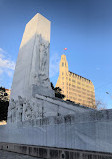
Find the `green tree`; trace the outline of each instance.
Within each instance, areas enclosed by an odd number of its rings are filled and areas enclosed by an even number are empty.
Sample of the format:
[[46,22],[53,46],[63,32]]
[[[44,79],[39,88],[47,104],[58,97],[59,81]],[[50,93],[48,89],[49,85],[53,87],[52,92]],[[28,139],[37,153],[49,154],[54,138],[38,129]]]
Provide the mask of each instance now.
[[54,87],[53,83],[51,81],[51,86],[52,88],[55,92],[55,97],[62,99],[66,96],[60,92],[62,91],[61,88],[57,87]]
[[9,103],[8,93],[7,95],[6,91],[4,87],[0,87],[0,121],[5,120],[7,120],[7,115]]

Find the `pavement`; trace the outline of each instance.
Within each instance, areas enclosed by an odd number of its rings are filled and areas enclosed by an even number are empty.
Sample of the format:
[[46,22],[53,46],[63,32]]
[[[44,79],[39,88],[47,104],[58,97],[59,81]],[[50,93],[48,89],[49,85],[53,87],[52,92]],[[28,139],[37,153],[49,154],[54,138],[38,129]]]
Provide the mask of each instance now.
[[[3,151],[3,150],[0,150],[0,159],[40,159],[40,158],[37,158],[37,157],[31,157],[31,156],[23,155],[23,154],[13,153],[13,152]],[[41,159],[42,159],[42,158]]]

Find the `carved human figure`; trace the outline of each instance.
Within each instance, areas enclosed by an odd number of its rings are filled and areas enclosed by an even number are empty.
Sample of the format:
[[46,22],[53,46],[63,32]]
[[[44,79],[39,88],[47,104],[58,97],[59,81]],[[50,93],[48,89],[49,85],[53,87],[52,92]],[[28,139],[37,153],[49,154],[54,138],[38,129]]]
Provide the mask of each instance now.
[[24,113],[24,120],[31,120],[32,118],[32,108],[29,101],[26,101],[26,107],[25,105],[26,109],[24,111],[25,115]]
[[46,65],[47,59],[47,55],[46,48],[44,43],[40,44],[40,69],[42,73],[45,73]]
[[46,87],[50,87],[50,83],[49,85],[50,81],[49,83],[48,70],[47,71],[48,67],[48,61],[49,47],[49,43],[43,40],[42,39],[41,37],[40,40],[41,38],[40,43],[40,50],[39,48],[40,56],[40,69],[39,78],[40,84],[45,86]]
[[8,109],[8,122],[14,122],[16,117],[16,104],[14,100],[15,99],[11,99],[10,101],[10,105]]
[[23,109],[23,100],[21,96],[18,96],[18,99],[16,103],[17,116],[16,120],[17,122],[21,122],[22,121]]
[[26,103],[27,102],[25,97],[24,99],[23,97],[23,110],[22,121],[26,120],[25,119],[25,115]]
[[40,35],[36,34],[35,36],[34,49],[33,47],[32,61],[33,61],[31,65],[32,65],[31,68],[31,78],[30,76],[31,80],[31,83],[36,84],[37,84],[39,80],[38,77],[38,71],[39,65],[38,61],[39,57],[39,45],[40,41],[39,43]]
[[36,35],[35,40],[34,48],[32,56],[32,61],[33,61],[31,69],[31,83],[36,84],[41,84],[43,85],[44,83],[47,84],[49,76],[48,78],[48,63],[49,47],[49,42],[45,41],[42,37],[41,35]]
[[36,119],[36,115],[37,109],[36,108],[36,104],[35,100],[31,100],[30,102],[30,106],[32,110],[32,119]]
[[42,74],[46,75],[46,71],[47,67],[48,63],[47,65],[47,59],[49,48],[49,43],[44,41],[40,35],[40,45],[39,49],[40,57],[40,70]]
[[11,108],[12,116],[12,122],[14,123],[16,119],[16,104],[14,100],[13,99],[12,106],[12,110]]
[[38,101],[36,101],[35,108],[36,111],[35,114],[37,120],[40,116],[40,109],[39,109],[41,105],[42,104]]
[[12,122],[12,111],[11,113],[13,99],[11,99],[10,102],[10,104],[8,108],[8,121],[9,123]]

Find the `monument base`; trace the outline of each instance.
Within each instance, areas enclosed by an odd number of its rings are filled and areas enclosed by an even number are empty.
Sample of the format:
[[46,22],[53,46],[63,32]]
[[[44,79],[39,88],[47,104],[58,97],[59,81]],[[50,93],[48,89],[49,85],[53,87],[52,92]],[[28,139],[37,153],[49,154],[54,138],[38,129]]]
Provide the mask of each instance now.
[[95,111],[83,113],[78,113],[74,115],[56,117],[47,117],[42,119],[25,121],[24,122],[20,122],[13,124],[8,124],[4,126],[0,126],[0,142],[13,143],[31,145],[49,146],[52,147],[62,148],[79,149],[91,151],[95,151],[108,152],[112,153],[112,114],[112,110],[105,110],[107,111],[103,111],[95,112]]

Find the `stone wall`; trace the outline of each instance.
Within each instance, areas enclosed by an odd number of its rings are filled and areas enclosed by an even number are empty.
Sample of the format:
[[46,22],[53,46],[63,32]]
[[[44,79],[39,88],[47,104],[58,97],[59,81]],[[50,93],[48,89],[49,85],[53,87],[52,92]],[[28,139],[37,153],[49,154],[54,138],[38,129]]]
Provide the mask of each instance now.
[[82,113],[77,113],[74,115],[70,115],[55,117],[49,117],[41,119],[22,122],[15,124],[4,126],[0,126],[0,142],[16,143],[20,144],[37,145],[45,146],[58,147],[64,148],[79,149],[93,151],[111,152],[112,154],[112,110],[105,110],[103,111],[94,111]]

